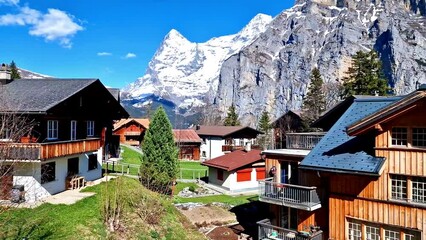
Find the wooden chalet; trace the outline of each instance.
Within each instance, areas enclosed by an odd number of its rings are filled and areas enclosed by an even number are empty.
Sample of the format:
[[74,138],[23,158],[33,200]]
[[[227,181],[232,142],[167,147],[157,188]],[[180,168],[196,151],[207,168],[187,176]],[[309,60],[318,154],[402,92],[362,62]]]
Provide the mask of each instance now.
[[149,119],[133,118],[127,119],[122,119],[114,123],[113,135],[119,138],[119,143],[127,144],[133,146],[140,146],[143,140],[144,135],[146,131],[149,127]]
[[78,178],[84,182],[102,177],[102,159],[115,150],[116,143],[111,142],[113,120],[120,119],[129,115],[98,79],[25,79],[9,80],[10,73],[1,70],[0,77],[8,77],[0,82],[0,97],[2,104],[0,108],[0,167],[3,174],[0,180],[2,188],[1,198],[6,199],[10,198],[11,187],[18,185],[24,192],[26,201],[36,201],[53,194],[63,191],[73,185],[72,178]]
[[292,132],[300,132],[302,129],[302,124],[301,111],[295,110],[290,110],[284,114],[271,123],[274,135],[273,142],[274,140],[274,148],[276,149],[280,149],[285,148],[286,144],[286,134]]
[[179,159],[190,160],[200,160],[200,146],[202,142],[202,140],[201,139],[193,129],[173,129],[174,139],[175,142],[179,149]]

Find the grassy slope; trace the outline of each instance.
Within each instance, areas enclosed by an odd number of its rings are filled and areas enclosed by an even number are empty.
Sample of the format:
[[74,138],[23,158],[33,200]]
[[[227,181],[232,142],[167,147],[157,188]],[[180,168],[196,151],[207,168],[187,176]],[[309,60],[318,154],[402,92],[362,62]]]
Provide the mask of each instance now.
[[140,165],[141,163],[141,155],[140,153],[133,150],[125,146],[121,145],[121,147],[124,151],[122,154],[122,162],[124,163],[131,164],[135,164]]
[[[83,191],[96,192],[95,196],[86,198],[72,205],[57,205],[45,204],[33,209],[11,209],[0,214],[0,239],[21,239],[25,237],[32,239],[104,239],[108,237],[107,232],[103,223],[101,213],[101,208],[102,196],[105,196],[105,182],[103,184],[87,188]],[[157,237],[167,239],[204,239],[203,235],[196,231],[178,211],[172,206],[172,201],[149,191],[142,187],[136,180],[124,177],[120,186],[123,191],[123,195],[124,209],[121,222],[123,226],[117,233],[108,236],[113,239],[117,238],[134,239],[156,239]],[[156,214],[153,223],[149,224],[145,222],[146,218],[142,218],[138,215],[138,211],[147,212],[151,212],[149,207],[155,207]],[[108,185],[110,190],[114,189],[116,180],[112,180]],[[153,202],[152,206],[145,204]],[[149,211],[142,211],[144,209]]]

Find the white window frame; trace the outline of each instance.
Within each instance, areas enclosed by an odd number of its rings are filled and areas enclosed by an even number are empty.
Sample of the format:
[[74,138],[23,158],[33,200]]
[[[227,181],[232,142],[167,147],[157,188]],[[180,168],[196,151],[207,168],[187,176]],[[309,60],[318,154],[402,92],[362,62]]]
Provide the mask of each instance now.
[[[407,146],[409,141],[408,137],[409,135],[409,131],[408,127],[396,126],[391,128],[391,145],[394,146]],[[400,130],[404,130],[405,131],[400,131]],[[405,138],[402,137],[405,135]]]
[[396,200],[402,200],[404,201],[408,199],[409,198],[408,193],[408,184],[409,184],[406,176],[398,175],[390,175],[391,189],[391,199]]
[[362,226],[360,223],[351,221],[348,221],[348,240],[361,240],[362,238]]
[[[412,146],[415,147],[426,147],[426,128],[422,127],[413,127],[412,130]],[[422,136],[422,139],[419,139],[420,136]]]
[[87,121],[87,136],[90,137],[94,136],[94,132],[95,122],[93,121]]
[[77,132],[77,121],[73,120],[71,120],[70,127],[70,140],[76,140]]
[[[420,239],[421,233],[420,231],[416,231],[389,225],[379,224],[349,217],[346,217],[346,239],[351,240],[361,239],[370,240],[384,239],[385,240],[391,240],[395,239],[400,240],[405,240]],[[374,238],[370,237],[374,236]]]
[[59,127],[58,120],[48,120],[47,125],[47,139],[50,140],[58,139],[58,131]]

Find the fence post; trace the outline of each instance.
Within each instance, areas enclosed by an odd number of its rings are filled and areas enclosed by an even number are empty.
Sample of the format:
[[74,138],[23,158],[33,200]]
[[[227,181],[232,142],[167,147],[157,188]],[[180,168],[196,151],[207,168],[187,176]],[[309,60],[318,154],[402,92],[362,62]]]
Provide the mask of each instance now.
[[129,176],[130,172],[130,165],[128,165],[127,169],[127,173]]
[[195,172],[196,171],[192,170],[192,175],[193,175],[192,179],[195,179]]

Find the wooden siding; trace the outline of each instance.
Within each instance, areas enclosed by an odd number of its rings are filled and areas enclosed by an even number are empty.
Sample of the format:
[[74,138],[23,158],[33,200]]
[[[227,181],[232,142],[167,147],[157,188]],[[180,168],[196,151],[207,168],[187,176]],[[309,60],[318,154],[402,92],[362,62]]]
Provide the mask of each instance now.
[[371,201],[362,199],[356,199],[345,197],[331,195],[329,200],[330,208],[330,218],[329,222],[330,228],[330,239],[340,240],[341,239],[346,239],[346,217],[349,217],[362,220],[368,222],[372,222],[407,229],[418,230],[423,231],[422,235],[422,239],[426,239],[426,214],[426,210],[397,204]]

